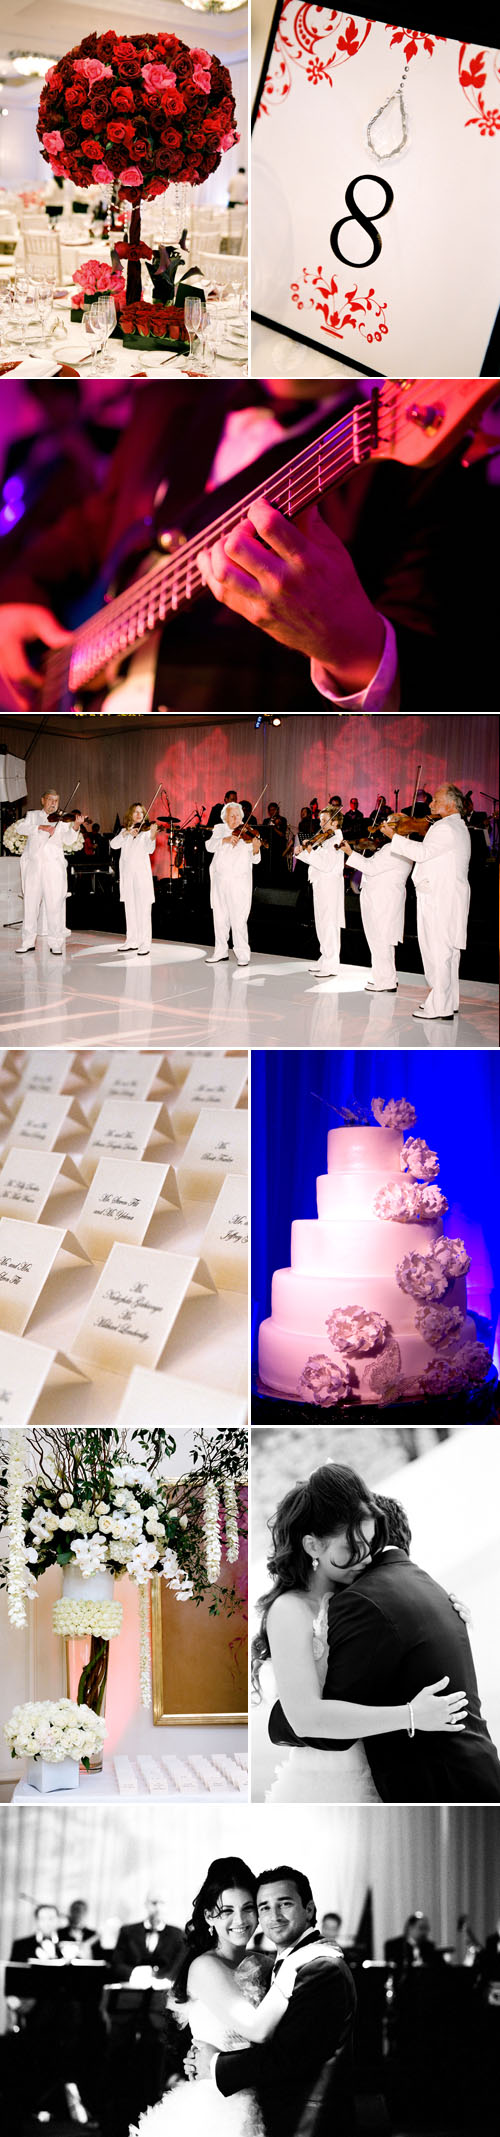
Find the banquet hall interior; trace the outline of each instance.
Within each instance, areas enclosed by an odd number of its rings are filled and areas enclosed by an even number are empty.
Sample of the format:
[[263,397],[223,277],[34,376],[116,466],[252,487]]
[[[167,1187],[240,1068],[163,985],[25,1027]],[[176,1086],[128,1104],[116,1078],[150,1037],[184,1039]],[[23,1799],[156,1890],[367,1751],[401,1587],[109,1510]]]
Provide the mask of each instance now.
[[[80,0],[58,0],[48,13],[44,0],[34,0],[27,13],[23,0],[13,0],[0,25],[0,374],[52,378],[81,373],[82,377],[153,375],[159,370],[179,377],[186,362],[195,377],[238,377],[247,370],[247,9],[241,0],[225,0],[205,24],[203,0],[167,0],[167,5],[137,0],[133,10],[118,0],[90,15]],[[228,72],[236,109],[233,124],[229,105],[219,163],[201,183],[184,179],[175,127],[176,103],[163,114],[163,128],[175,129],[170,147],[160,144],[161,107],[151,149],[150,176],[154,191],[142,195],[140,242],[144,249],[126,293],[126,261],[119,247],[127,244],[134,196],[121,194],[118,172],[121,166],[137,170],[139,137],[133,150],[133,127],[127,140],[122,124],[132,104],[131,73],[120,73],[132,37],[168,35],[205,56],[206,47]],[[77,177],[66,174],[55,151],[63,139],[48,114],[47,130],[51,153],[44,156],[36,131],[40,96],[53,66],[93,33],[99,36],[114,30],[119,45],[115,92],[126,97],[110,117],[123,133],[109,136],[108,161],[101,117],[93,162],[80,157]],[[144,308],[128,318],[121,334],[119,320],[126,301]],[[149,63],[165,65],[165,53],[153,46]],[[190,317],[184,306],[188,298],[200,307]],[[78,136],[74,132],[67,147],[71,171],[71,151]],[[165,305],[172,309],[170,321],[159,313]],[[147,91],[164,87],[152,79]]]
[[[494,716],[362,716],[330,714],[301,716],[51,715],[0,714],[2,849],[0,857],[0,1036],[5,1046],[29,1045],[304,1046],[447,1050],[485,1048],[497,1043],[498,727]],[[319,949],[308,870],[297,862],[303,837],[315,834],[318,809],[339,795],[345,839],[369,836],[374,816],[415,803],[417,826],[442,780],[452,779],[469,799],[471,901],[466,948],[461,960],[459,1013],[448,1021],[415,1019],[422,988],[415,895],[409,876],[403,938],[397,949],[398,987],[395,993],[366,991],[370,955],[362,924],[359,876],[354,865],[345,869],[345,914],[338,976],[317,970]],[[13,826],[55,783],[62,808],[80,806],[84,814],[83,847],[68,857],[69,879],[64,955],[56,961],[41,930],[34,955],[17,956],[22,943],[21,861]],[[213,827],[229,794],[242,803],[244,816],[254,818],[262,842],[255,860],[249,928],[250,962],[213,961],[213,915],[210,902]],[[153,940],[150,956],[122,955],[124,916],[112,839],[136,799],[159,820],[153,864]]]
[[[1,2008],[0,2079],[9,2137],[25,2137],[44,2120],[55,2137],[69,2137],[74,2124],[66,2102],[77,2093],[95,2137],[128,2137],[130,2108],[138,2115],[162,2096],[168,2077],[178,2073],[190,2037],[173,2019],[171,1994],[161,1996],[145,1986],[145,1968],[129,1990],[131,1956],[153,1892],[160,1897],[171,1940],[187,1921],[195,1895],[214,1857],[236,1855],[255,1872],[282,1859],[308,1876],[320,1922],[335,1914],[337,1936],[354,1979],[358,2003],[354,2050],[354,2091],[358,2132],[385,2137],[487,2137],[496,2126],[499,1981],[500,1829],[494,1811],[466,1808],[323,1808],[306,1820],[300,1807],[212,1806],[204,1812],[179,1807],[174,1830],[158,1807],[144,1806],[141,1821],[124,1805],[119,1819],[104,1807],[91,1814],[67,1807],[49,1817],[42,1808],[2,1816],[0,1831],[1,1888],[0,1917]],[[56,1966],[29,1965],[39,1904],[51,1911],[41,1920],[65,1958]]]

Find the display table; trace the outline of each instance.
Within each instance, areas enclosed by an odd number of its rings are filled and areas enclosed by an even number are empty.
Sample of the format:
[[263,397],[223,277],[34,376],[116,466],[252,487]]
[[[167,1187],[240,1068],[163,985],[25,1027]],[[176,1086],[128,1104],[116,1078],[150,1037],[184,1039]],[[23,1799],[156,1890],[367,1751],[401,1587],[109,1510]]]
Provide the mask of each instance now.
[[[75,1807],[80,1801],[99,1802],[118,1799],[132,1803],[140,1799],[162,1800],[180,1798],[196,1805],[207,1801],[248,1800],[248,1771],[246,1766],[238,1765],[232,1754],[221,1747],[222,1755],[227,1762],[227,1773],[221,1772],[213,1761],[219,1754],[187,1753],[184,1730],[169,1731],[169,1738],[178,1740],[168,1755],[155,1757],[139,1755],[135,1758],[121,1757],[105,1761],[102,1772],[91,1774],[80,1772],[79,1791],[59,1789],[45,1797],[25,1779],[16,1784],[12,1801],[47,1804],[52,1807],[69,1802]],[[198,1759],[205,1774],[205,1784],[197,1770]],[[246,1732],[241,1731],[241,1740],[246,1742]],[[184,1735],[184,1747],[178,1742]]]
[[20,858],[6,853],[0,856],[0,926],[7,926],[16,922],[20,925],[23,915],[20,864]]

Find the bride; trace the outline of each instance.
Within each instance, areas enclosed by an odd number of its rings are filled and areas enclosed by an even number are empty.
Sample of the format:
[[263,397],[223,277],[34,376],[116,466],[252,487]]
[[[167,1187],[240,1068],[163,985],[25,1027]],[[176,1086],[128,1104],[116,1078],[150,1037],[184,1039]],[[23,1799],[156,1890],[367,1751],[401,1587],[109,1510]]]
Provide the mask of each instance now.
[[196,2076],[196,2048],[210,2053],[268,2040],[282,2018],[294,1984],[293,1955],[283,1961],[276,1982],[268,1988],[273,1954],[252,1949],[246,1957],[247,1945],[257,1926],[256,1881],[252,1872],[238,1857],[214,1860],[193,1905],[192,1916],[186,1927],[187,1952],[176,1981],[174,2010],[182,2027],[189,2025],[193,2041],[184,2068],[195,2071],[194,2080],[178,2084],[142,2116],[131,2137],[208,2137],[265,2137],[256,2094],[246,2091],[225,2099],[219,2092],[212,2077]]
[[[271,1659],[279,1702],[270,1715],[269,1733],[273,1742],[293,1746],[277,1771],[266,1801],[379,1802],[362,1739],[408,1728],[408,1705],[375,1706],[321,1698],[328,1662],[328,1609],[337,1588],[354,1581],[375,1553],[390,1543],[408,1552],[411,1537],[405,1512],[398,1502],[377,1498],[350,1469],[328,1463],[293,1488],[280,1503],[272,1526],[273,1552],[267,1563],[274,1585],[260,1601],[261,1623],[252,1651],[252,1681],[259,1698],[262,1666]],[[467,1703],[463,1691],[443,1696],[449,1677],[422,1688],[412,1701],[415,1729],[438,1732],[463,1726]],[[312,1743],[293,1743],[298,1738],[345,1740],[345,1749],[314,1748]]]

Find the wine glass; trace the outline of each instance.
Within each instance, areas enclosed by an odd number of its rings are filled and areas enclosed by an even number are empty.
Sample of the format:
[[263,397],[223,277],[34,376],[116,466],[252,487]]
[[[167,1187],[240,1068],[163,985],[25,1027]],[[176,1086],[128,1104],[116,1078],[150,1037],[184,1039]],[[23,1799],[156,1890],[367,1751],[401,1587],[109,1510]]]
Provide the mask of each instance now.
[[189,338],[189,357],[187,361],[186,368],[194,362],[194,344],[201,325],[203,309],[201,295],[187,295],[184,302],[184,319]]
[[113,367],[108,358],[103,358],[102,353],[116,323],[116,309],[113,297],[108,293],[102,293],[85,308],[84,325],[85,331],[96,344],[96,358],[89,375],[100,376]]

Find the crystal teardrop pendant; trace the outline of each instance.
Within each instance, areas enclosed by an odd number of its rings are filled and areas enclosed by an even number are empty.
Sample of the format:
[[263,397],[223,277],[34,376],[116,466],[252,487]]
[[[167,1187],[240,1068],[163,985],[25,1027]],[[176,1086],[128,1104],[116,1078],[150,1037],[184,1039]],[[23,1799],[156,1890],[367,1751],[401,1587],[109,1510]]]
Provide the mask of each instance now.
[[401,86],[379,109],[367,126],[367,141],[369,147],[378,160],[388,160],[402,151],[408,139],[408,117]]

